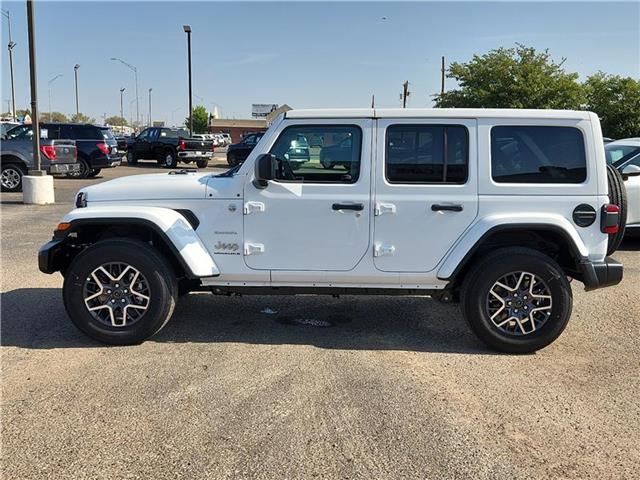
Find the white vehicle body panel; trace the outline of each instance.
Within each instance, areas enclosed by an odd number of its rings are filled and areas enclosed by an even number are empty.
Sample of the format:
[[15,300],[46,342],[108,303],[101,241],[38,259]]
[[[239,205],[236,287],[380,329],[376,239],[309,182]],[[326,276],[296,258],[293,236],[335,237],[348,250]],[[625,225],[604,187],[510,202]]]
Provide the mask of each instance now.
[[[571,239],[580,255],[596,262],[606,257],[607,236],[600,231],[599,220],[587,228],[579,228],[572,222],[572,210],[579,204],[590,204],[597,212],[608,201],[606,171],[602,136],[597,118],[589,112],[473,109],[358,109],[354,110],[291,110],[275,121],[234,175],[223,177],[205,173],[143,175],[106,182],[85,189],[89,207],[76,209],[65,217],[65,221],[81,218],[139,218],[154,222],[169,237],[192,270],[202,277],[206,286],[288,286],[421,289],[443,289],[461,261],[483,235],[495,226],[530,224],[560,229]],[[284,128],[301,124],[359,125],[362,130],[361,169],[358,181],[351,184],[319,184],[270,181],[264,190],[254,186],[256,158],[269,151]],[[584,134],[588,177],[582,184],[497,184],[491,178],[490,130],[493,125],[515,125],[574,126]],[[465,185],[403,185],[386,183],[384,171],[385,127],[397,123],[422,124],[463,124],[469,131],[469,175]],[[463,204],[463,212],[432,212],[429,206],[435,203]],[[362,212],[332,210],[332,203],[364,203]],[[175,209],[189,209],[201,222],[196,231]]]

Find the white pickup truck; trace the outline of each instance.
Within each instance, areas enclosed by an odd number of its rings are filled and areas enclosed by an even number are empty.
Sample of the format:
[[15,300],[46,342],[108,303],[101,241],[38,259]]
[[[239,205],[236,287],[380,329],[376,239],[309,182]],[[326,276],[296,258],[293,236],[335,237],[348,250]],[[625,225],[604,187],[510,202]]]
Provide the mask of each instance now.
[[[571,315],[572,297],[569,279],[577,279],[587,290],[618,284],[622,278],[622,265],[609,256],[617,248],[624,230],[625,191],[619,174],[606,166],[600,123],[594,113],[573,111],[430,109],[289,110],[274,122],[244,163],[222,174],[181,171],[121,178],[82,189],[77,195],[76,209],[67,214],[39,254],[40,269],[48,274],[59,270],[64,277],[63,300],[73,322],[91,337],[113,344],[139,343],[159,331],[170,318],[179,294],[202,289],[217,294],[376,294],[429,295],[445,301],[460,302],[463,315],[479,338],[494,349],[519,353],[541,349],[560,336]],[[303,140],[310,147],[305,163],[291,156],[291,146]]]

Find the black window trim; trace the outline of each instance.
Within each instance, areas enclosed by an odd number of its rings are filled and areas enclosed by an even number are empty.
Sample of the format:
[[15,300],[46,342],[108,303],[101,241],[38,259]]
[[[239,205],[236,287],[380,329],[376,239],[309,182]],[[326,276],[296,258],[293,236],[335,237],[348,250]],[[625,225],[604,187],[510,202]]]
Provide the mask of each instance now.
[[[391,185],[449,185],[458,186],[468,184],[469,180],[469,152],[470,140],[469,129],[467,125],[455,123],[396,123],[385,126],[384,150],[384,177],[386,182]],[[447,171],[447,127],[461,127],[464,129],[466,138],[465,161],[464,165],[467,167],[466,176],[464,182],[448,182],[444,181],[436,182],[414,181],[393,181],[388,178],[388,156],[389,152],[388,145],[388,132],[390,127],[443,127],[443,151],[444,155],[443,162],[443,179],[446,179]]]
[[[546,124],[507,123],[505,124],[494,124],[490,126],[489,133],[489,159],[490,181],[496,186],[530,185],[540,185],[563,186],[572,185],[570,186],[584,185],[588,183],[590,178],[590,171],[588,167],[589,162],[589,158],[585,133],[582,128],[574,125]],[[584,150],[585,166],[585,178],[580,182],[531,182],[499,181],[494,178],[493,171],[493,158],[492,154],[493,144],[493,129],[497,127],[542,127],[565,128],[576,130],[580,133],[582,140]]]
[[361,168],[363,164],[362,157],[362,150],[364,135],[362,127],[358,124],[346,123],[330,123],[316,124],[298,123],[296,124],[288,125],[280,132],[278,136],[269,148],[269,154],[278,141],[287,130],[291,128],[300,127],[352,127],[358,129],[360,133],[359,152],[358,159],[360,166],[358,170],[358,176],[350,182],[338,181],[307,181],[276,179],[271,180],[277,183],[288,183],[314,185],[355,185],[361,179]]

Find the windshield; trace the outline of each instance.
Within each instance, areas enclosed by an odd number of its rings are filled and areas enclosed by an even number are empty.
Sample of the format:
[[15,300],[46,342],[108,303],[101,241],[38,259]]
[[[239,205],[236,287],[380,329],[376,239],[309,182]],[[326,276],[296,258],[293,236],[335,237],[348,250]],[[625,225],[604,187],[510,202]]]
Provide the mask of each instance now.
[[619,164],[623,163],[627,160],[636,155],[640,153],[640,146],[627,145],[615,144],[606,144],[605,147],[606,160],[608,164]]

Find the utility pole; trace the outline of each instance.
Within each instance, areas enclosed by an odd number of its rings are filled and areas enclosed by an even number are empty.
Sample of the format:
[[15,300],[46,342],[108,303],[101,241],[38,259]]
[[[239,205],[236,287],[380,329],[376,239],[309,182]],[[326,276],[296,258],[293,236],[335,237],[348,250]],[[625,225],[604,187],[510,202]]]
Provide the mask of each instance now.
[[81,65],[77,64],[74,66],[75,86],[75,90],[76,110],[76,120],[78,120],[79,116],[79,108],[78,87],[78,71]]
[[375,94],[372,94],[371,108],[374,109],[375,107]]
[[57,79],[62,76],[62,74],[58,74],[48,81],[48,91],[49,111],[49,122],[52,122],[52,115],[51,96],[51,86],[53,82]]
[[120,110],[121,126],[124,126],[124,122],[123,105],[123,94],[125,90],[124,86],[123,88],[120,89]]
[[402,96],[403,108],[406,108],[407,98],[410,94],[409,89],[408,91],[409,82],[407,81],[406,80],[403,84],[403,91]]
[[150,88],[148,89],[149,99],[149,126],[152,126],[152,103],[151,98],[152,88]]
[[10,67],[11,88],[12,96],[12,118],[15,122],[16,118],[15,91],[14,77],[13,58],[13,49],[16,45],[16,43],[12,41],[11,29],[11,25],[10,14],[8,10],[2,10],[2,14],[7,18],[8,24],[8,35],[9,39],[8,46],[8,51]]
[[443,55],[441,58],[441,94],[445,94],[445,58]]
[[188,78],[189,86],[188,84],[189,96],[189,132],[190,136],[193,136],[193,115],[192,92],[192,82],[191,47],[191,27],[188,25],[183,25],[183,29],[186,34],[187,32],[188,60]]

